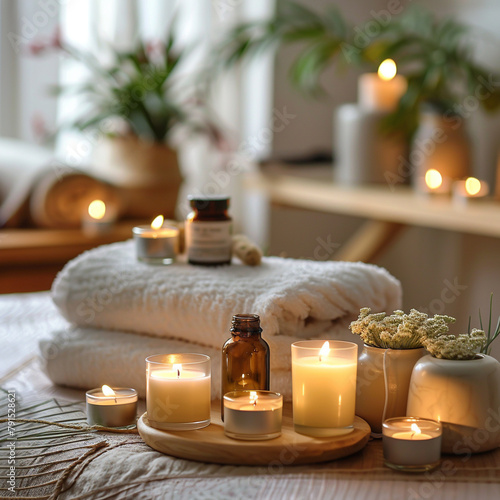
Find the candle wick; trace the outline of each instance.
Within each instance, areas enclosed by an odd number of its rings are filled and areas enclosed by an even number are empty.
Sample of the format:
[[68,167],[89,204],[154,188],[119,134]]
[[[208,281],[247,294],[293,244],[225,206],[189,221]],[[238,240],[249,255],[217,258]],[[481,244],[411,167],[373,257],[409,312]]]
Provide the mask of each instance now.
[[319,356],[319,362],[323,361],[322,360],[322,358],[320,354]]
[[255,407],[257,402],[255,399],[253,402],[253,406]]
[[180,377],[180,371],[181,370],[177,369],[177,375],[179,379]]
[[117,404],[117,398],[116,397],[114,398],[115,404]]

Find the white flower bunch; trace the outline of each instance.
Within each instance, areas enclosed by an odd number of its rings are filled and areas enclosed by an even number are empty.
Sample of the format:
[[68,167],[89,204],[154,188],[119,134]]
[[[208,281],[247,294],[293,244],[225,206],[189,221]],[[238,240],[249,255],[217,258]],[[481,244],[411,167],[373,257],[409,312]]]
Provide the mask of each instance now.
[[474,359],[484,346],[487,339],[484,331],[477,329],[473,329],[470,333],[457,335],[441,335],[434,338],[430,337],[423,340],[423,344],[427,351],[434,357],[443,359],[460,360],[465,360]]
[[424,346],[423,341],[427,338],[434,338],[449,332],[449,324],[455,322],[455,318],[442,315],[436,315],[430,319],[427,314],[412,309],[408,315],[400,310],[394,311],[393,315],[388,316],[384,313],[370,314],[371,308],[362,308],[360,312],[358,319],[350,324],[350,328],[353,334],[358,334],[365,344],[382,348],[403,349],[419,348]]

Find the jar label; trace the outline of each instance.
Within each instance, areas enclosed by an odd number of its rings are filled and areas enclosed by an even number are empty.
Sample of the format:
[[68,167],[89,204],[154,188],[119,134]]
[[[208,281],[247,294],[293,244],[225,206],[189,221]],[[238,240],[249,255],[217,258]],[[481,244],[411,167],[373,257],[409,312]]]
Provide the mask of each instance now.
[[231,232],[232,234],[232,225],[231,221],[206,222],[204,221],[186,221],[186,240],[187,254],[190,261],[211,263],[226,262],[231,259],[232,247]]

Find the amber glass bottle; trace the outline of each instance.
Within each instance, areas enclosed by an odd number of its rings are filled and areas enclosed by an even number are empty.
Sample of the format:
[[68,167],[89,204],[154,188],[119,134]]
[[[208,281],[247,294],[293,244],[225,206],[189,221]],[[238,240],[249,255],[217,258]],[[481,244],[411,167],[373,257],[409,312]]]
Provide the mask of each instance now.
[[229,197],[225,196],[188,196],[192,212],[187,215],[185,229],[186,247],[189,264],[209,266],[231,264],[232,244],[232,220],[228,213]]
[[239,314],[232,317],[231,338],[226,341],[222,348],[221,393],[221,410],[222,420],[224,415],[223,396],[228,392],[242,390],[270,390],[270,350],[266,341],[261,338],[260,317],[254,314]]

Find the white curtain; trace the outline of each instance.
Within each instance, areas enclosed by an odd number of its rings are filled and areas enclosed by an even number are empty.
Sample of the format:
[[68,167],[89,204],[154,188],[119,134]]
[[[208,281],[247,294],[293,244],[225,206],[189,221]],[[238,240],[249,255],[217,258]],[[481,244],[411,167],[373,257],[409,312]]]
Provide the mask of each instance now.
[[[84,49],[95,49],[97,36],[122,49],[131,47],[139,37],[146,40],[163,39],[174,13],[177,18],[177,39],[180,44],[198,44],[184,71],[188,72],[206,61],[215,41],[220,38],[221,33],[238,21],[270,16],[274,9],[274,0],[69,0],[61,6],[61,22],[64,39]],[[267,154],[271,147],[270,141],[260,141],[254,149],[252,156],[240,154],[246,139],[257,135],[262,128],[267,128],[272,115],[272,57],[268,56],[245,66],[240,72],[234,71],[221,77],[216,86],[211,104],[230,134],[232,145],[236,153],[219,153],[203,138],[194,138],[180,145],[180,159],[187,180],[179,199],[183,200],[188,192],[211,194],[217,192],[230,194],[232,198],[232,212],[236,221],[243,221],[241,182],[242,166]],[[90,134],[85,135],[68,133],[60,137],[58,151],[66,161],[83,167],[91,158],[92,149],[99,138]],[[82,78],[84,70],[68,62],[63,65],[60,78],[65,82],[75,81]],[[59,119],[64,121],[82,103],[75,99],[65,99],[60,102]],[[187,207],[181,203],[179,207],[179,216],[184,217]],[[233,168],[235,161],[240,165],[238,169]]]

